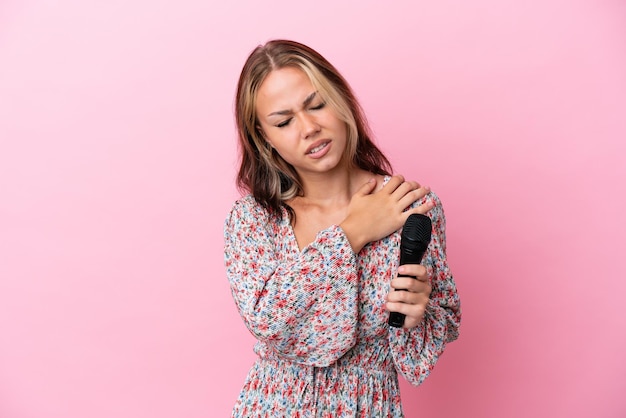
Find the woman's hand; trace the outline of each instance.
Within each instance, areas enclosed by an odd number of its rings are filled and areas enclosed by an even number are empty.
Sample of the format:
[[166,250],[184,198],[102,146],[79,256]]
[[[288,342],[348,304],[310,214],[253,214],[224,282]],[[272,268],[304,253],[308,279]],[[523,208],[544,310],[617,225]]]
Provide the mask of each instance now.
[[426,214],[434,205],[430,202],[406,211],[406,209],[430,192],[429,187],[423,187],[415,181],[406,181],[400,174],[392,177],[380,190],[374,191],[376,187],[376,180],[372,179],[358,190],[352,198],[348,208],[348,214],[340,225],[346,234],[355,253],[359,252],[363,246],[370,242],[381,239],[398,230],[403,226],[408,216],[414,213]]
[[[399,267],[397,277],[391,281],[391,285],[392,289],[387,296],[386,309],[391,312],[398,312],[406,315],[403,327],[408,329],[416,327],[423,319],[432,289],[430,283],[430,279],[432,275],[431,269],[419,264],[406,264]],[[414,277],[400,277],[405,275]]]

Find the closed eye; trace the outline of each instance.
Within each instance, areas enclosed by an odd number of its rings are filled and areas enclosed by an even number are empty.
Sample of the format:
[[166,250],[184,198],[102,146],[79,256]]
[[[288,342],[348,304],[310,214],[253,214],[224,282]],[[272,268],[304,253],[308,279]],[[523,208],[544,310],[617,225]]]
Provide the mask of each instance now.
[[290,118],[286,120],[275,125],[276,127],[280,128],[284,127],[288,125],[292,119],[293,118]]
[[[276,127],[281,128],[286,126],[290,124],[290,123],[293,118],[289,118],[275,125]],[[326,106],[326,102],[321,102],[321,103],[315,106],[309,108],[309,110],[315,111],[323,108]]]
[[324,102],[322,102],[316,106],[310,108],[310,110],[319,110],[325,107],[326,103]]

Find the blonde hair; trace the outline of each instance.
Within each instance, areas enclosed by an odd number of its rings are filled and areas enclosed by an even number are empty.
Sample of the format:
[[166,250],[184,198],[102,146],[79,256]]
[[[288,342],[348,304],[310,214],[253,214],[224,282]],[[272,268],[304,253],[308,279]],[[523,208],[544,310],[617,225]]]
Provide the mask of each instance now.
[[335,68],[320,54],[306,45],[287,40],[273,40],[253,50],[244,65],[238,83],[235,106],[235,117],[237,126],[240,155],[240,165],[236,184],[242,192],[250,192],[260,204],[273,214],[282,217],[281,207],[285,208],[293,219],[293,212],[285,201],[302,194],[302,186],[298,175],[294,168],[281,157],[265,140],[259,126],[256,110],[256,99],[259,87],[271,71],[287,67],[298,68],[306,74],[322,99],[337,113],[338,117],[346,123],[347,131],[347,145],[344,157],[349,164],[376,174],[388,175],[391,171],[391,165],[387,159],[372,141],[369,127],[361,107],[347,82]]

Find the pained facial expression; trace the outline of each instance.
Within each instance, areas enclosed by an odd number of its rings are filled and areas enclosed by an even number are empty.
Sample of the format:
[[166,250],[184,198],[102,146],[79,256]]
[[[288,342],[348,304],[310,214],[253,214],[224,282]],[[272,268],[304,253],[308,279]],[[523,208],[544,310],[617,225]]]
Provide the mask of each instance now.
[[259,88],[256,100],[256,111],[260,126],[266,140],[279,154],[283,159],[293,166],[300,175],[311,173],[325,173],[337,168],[341,163],[347,140],[347,131],[345,122],[339,118],[334,110],[324,102],[306,74],[301,69],[289,67],[271,71]]

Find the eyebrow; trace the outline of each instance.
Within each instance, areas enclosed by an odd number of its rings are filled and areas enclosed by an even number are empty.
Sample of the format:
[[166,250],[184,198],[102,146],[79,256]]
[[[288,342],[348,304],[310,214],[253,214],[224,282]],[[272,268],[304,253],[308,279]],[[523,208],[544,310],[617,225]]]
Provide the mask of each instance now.
[[[303,107],[307,107],[313,100],[317,94],[317,91],[316,91],[307,96],[303,102]],[[290,110],[283,110],[274,112],[268,114],[268,117],[275,115],[287,115],[292,113],[292,111]]]

